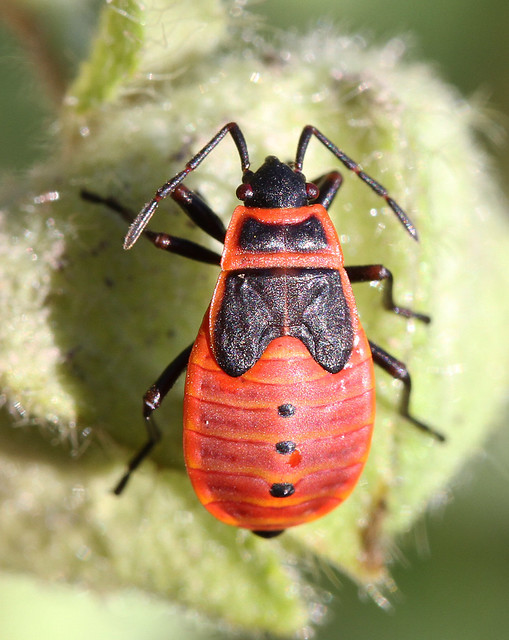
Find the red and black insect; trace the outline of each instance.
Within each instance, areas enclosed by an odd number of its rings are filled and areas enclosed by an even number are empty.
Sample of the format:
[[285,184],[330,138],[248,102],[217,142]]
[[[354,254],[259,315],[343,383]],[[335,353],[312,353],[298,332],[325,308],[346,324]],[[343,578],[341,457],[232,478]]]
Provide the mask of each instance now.
[[[200,501],[215,517],[228,524],[246,528],[263,537],[274,537],[289,527],[317,519],[345,500],[357,482],[368,456],[375,413],[373,362],[404,383],[400,412],[413,424],[442,441],[443,436],[409,414],[411,380],[405,365],[367,339],[359,322],[351,282],[384,281],[384,307],[398,314],[428,322],[430,317],[395,305],[392,294],[393,279],[390,271],[380,264],[345,267],[339,239],[327,212],[342,183],[342,175],[335,170],[307,184],[302,169],[305,152],[313,135],[390,206],[411,236],[417,239],[416,230],[405,213],[383,188],[312,125],[302,129],[294,164],[287,164],[270,155],[256,172],[251,171],[245,139],[237,123],[227,123],[187,165],[184,170],[163,185],[132,223],[123,246],[128,250],[142,234],[158,248],[203,262],[222,266],[218,282],[194,344],[177,356],[143,397],[148,441],[132,459],[114,493],[121,494],[131,474],[161,438],[152,416],[181,373],[187,368],[184,403],[184,453],[189,476]],[[240,156],[243,178],[236,195],[244,204],[235,208],[228,229],[198,195],[180,184],[230,132]],[[222,256],[196,243],[145,228],[160,200],[170,195],[202,230],[225,244]],[[109,205],[131,222],[132,214],[115,200],[84,193],[86,199]]]

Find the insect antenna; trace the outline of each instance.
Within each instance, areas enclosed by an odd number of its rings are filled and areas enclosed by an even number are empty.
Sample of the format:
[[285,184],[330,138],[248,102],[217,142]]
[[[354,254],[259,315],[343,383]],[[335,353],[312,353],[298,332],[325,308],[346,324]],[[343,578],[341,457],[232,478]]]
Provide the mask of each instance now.
[[404,211],[388,194],[387,189],[363,171],[355,161],[350,158],[315,127],[311,125],[306,125],[303,130],[300,137],[297,148],[295,164],[295,169],[301,172],[305,153],[312,135],[313,135],[337,158],[351,171],[352,171],[378,195],[384,198],[388,205],[396,215],[407,231],[415,240],[419,240],[416,228],[410,219]]
[[235,122],[230,122],[223,127],[186,165],[184,169],[173,177],[157,190],[152,200],[146,203],[131,225],[125,238],[124,243],[124,249],[131,249],[141,235],[155,211],[160,201],[170,195],[189,173],[195,169],[209,154],[229,132],[233,139],[239,153],[243,174],[249,169],[250,163],[247,147],[244,136],[239,127]]

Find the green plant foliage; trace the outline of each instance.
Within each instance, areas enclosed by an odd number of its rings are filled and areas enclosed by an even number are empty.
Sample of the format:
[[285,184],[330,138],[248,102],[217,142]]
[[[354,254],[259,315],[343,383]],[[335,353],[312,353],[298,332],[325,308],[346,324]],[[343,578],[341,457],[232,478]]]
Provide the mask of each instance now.
[[[371,50],[362,40],[322,28],[302,38],[283,34],[268,43],[235,3],[210,0],[140,2],[120,0],[105,4],[92,51],[66,96],[54,155],[30,174],[30,192],[11,200],[1,219],[2,284],[0,288],[2,369],[0,379],[9,411],[1,431],[0,482],[1,507],[0,562],[9,570],[89,585],[101,592],[133,587],[189,607],[243,630],[291,635],[315,619],[320,596],[308,583],[310,564],[339,566],[383,603],[387,550],[396,535],[406,531],[463,464],[474,455],[493,426],[507,386],[508,348],[496,338],[505,328],[502,269],[509,238],[503,203],[476,138],[477,110],[441,83],[426,66],[405,62],[402,42]],[[383,263],[395,274],[397,301],[433,315],[430,328],[383,311],[378,290],[360,284],[357,303],[368,335],[408,364],[413,377],[412,411],[448,436],[442,446],[397,415],[399,386],[383,373],[378,376],[378,407],[373,449],[359,487],[343,506],[322,520],[297,528],[270,542],[218,523],[198,504],[186,476],[181,453],[181,385],[173,390],[158,413],[164,439],[118,500],[110,492],[130,455],[144,440],[140,396],[174,356],[194,338],[218,273],[213,268],[158,252],[142,240],[128,253],[121,251],[125,225],[115,213],[80,200],[80,188],[115,197],[135,210],[225,123],[236,119],[246,134],[254,167],[269,153],[291,159],[302,126],[312,122],[389,189],[418,226],[421,243],[413,242],[380,198],[349,174],[332,210],[348,264]],[[241,172],[232,141],[225,140],[188,180],[228,222]],[[151,225],[217,248],[169,201],[161,205]],[[338,163],[313,140],[303,170],[312,179]]]

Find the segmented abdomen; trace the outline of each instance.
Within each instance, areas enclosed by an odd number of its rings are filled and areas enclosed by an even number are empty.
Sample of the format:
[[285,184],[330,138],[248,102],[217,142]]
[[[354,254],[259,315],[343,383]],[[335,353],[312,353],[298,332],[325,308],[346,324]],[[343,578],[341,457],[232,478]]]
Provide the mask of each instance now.
[[356,330],[352,355],[343,370],[335,374],[329,373],[314,361],[306,347],[297,338],[285,336],[272,341],[256,364],[244,376],[230,377],[219,368],[210,350],[206,315],[189,360],[184,403],[184,452],[189,475],[200,501],[217,518],[229,524],[256,530],[279,530],[316,519],[333,509],[349,495],[358,480],[368,454],[374,418],[374,380],[370,350],[362,328]]

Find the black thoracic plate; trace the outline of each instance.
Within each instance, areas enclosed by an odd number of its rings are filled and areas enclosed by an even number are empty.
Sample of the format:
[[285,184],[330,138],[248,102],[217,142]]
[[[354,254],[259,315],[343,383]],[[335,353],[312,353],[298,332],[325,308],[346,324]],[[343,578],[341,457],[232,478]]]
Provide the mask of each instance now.
[[312,216],[297,224],[265,224],[254,218],[248,218],[244,221],[239,238],[239,247],[245,251],[258,252],[286,252],[290,251],[301,252],[313,252],[327,247],[327,240],[321,223],[316,216]]
[[230,376],[240,376],[253,366],[273,339],[286,335],[300,339],[318,364],[331,373],[336,373],[342,369],[351,355],[353,343],[353,331],[350,312],[343,290],[339,271],[332,269],[254,269],[249,271],[230,273],[226,279],[223,299],[213,327],[214,352],[219,366]]

